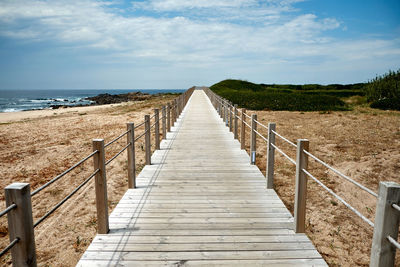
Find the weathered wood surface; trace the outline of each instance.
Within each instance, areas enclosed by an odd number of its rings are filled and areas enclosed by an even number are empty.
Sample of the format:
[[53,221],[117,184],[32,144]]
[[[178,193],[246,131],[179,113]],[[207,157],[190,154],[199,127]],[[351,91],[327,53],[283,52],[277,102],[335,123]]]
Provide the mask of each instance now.
[[79,262],[78,266],[249,266],[277,265],[282,266],[327,266],[305,234],[296,234],[293,230],[293,218],[273,189],[266,189],[266,181],[259,169],[250,163],[249,157],[245,151],[240,149],[240,145],[212,107],[204,92],[196,90],[177,122],[161,143],[161,150],[156,151],[151,158],[152,165],[145,166],[136,179],[137,188],[128,190],[110,216],[110,233],[106,235],[97,235]]

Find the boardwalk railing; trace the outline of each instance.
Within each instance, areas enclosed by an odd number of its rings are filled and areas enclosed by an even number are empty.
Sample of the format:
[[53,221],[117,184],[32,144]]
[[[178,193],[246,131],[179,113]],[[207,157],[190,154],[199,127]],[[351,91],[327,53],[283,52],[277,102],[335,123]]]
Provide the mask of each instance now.
[[[13,266],[37,266],[34,229],[52,214],[84,186],[94,177],[95,179],[95,185],[97,216],[97,230],[99,234],[105,234],[109,232],[107,191],[106,166],[110,163],[127,149],[128,167],[128,188],[136,188],[135,142],[144,136],[145,138],[145,165],[151,165],[151,132],[154,128],[154,135],[155,149],[160,149],[160,120],[162,127],[162,138],[166,140],[166,133],[171,131],[171,125],[174,125],[189,99],[194,90],[194,86],[177,97],[170,103],[166,106],[161,106],[162,114],[160,118],[159,109],[155,109],[153,116],[145,115],[144,122],[135,126],[134,123],[127,123],[127,130],[105,145],[103,139],[93,139],[93,152],[72,166],[43,185],[31,192],[29,183],[13,183],[5,188],[6,208],[0,212],[0,218],[7,215],[8,219],[8,228],[10,243],[0,253],[0,257],[4,255],[11,250],[12,260]],[[35,222],[33,222],[31,198],[54,183],[91,158],[93,158],[94,171],[79,185],[74,189],[69,194]],[[126,136],[127,140],[126,145],[117,153],[108,160],[105,160],[105,149]],[[135,130],[144,126],[144,131],[135,138]],[[150,121],[154,121],[153,125]]]
[[[293,229],[297,233],[305,233],[306,211],[307,187],[307,178],[309,177],[373,228],[373,236],[370,262],[370,266],[394,266],[395,262],[396,249],[400,249],[400,245],[397,240],[399,227],[400,213],[400,185],[392,182],[380,182],[378,193],[375,192],[337,170],[309,152],[309,141],[305,139],[298,139],[297,144],[289,140],[277,132],[275,123],[269,123],[267,126],[258,121],[256,114],[248,115],[245,109],[241,109],[240,116],[238,107],[227,100],[219,96],[207,88],[204,90],[211,102],[226,125],[233,134],[235,139],[238,139],[238,120],[241,120],[241,126],[240,141],[242,150],[246,148],[246,126],[250,131],[250,164],[256,164],[256,140],[257,136],[266,142],[267,149],[266,156],[266,177],[268,189],[273,189],[274,185],[274,173],[275,151],[279,153],[292,164],[296,166],[295,178],[294,223]],[[308,171],[308,163],[309,157],[330,170],[340,177],[352,183],[364,191],[377,198],[377,205],[374,224],[359,211],[352,206]],[[280,148],[275,143],[276,138],[280,139],[296,149],[296,159],[292,159]],[[266,137],[258,130],[258,126],[268,131]]]

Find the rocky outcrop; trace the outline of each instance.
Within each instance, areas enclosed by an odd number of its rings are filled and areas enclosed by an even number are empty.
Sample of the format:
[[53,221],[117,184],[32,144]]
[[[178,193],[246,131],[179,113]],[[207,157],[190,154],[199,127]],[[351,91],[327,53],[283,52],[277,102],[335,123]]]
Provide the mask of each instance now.
[[89,97],[85,99],[95,102],[98,105],[111,104],[124,102],[133,101],[140,101],[148,99],[152,97],[152,95],[146,93],[138,92],[130,92],[132,93],[114,95],[106,93],[107,94],[101,94],[93,97]]

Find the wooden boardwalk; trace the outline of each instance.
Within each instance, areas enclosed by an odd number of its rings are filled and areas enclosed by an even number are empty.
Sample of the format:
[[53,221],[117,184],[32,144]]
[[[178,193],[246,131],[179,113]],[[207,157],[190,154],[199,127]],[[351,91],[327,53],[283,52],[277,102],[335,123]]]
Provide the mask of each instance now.
[[274,190],[265,189],[266,185],[265,178],[256,166],[250,164],[249,157],[221,120],[212,106],[208,98],[202,90],[195,90],[191,98],[171,132],[161,144],[161,150],[156,151],[152,157],[152,165],[146,166],[138,176],[137,181],[138,188],[128,190],[110,216],[110,233],[106,235],[97,235],[76,266],[234,266],[262,266],[266,265],[293,266],[327,266],[306,235],[293,233],[293,218],[277,195]]

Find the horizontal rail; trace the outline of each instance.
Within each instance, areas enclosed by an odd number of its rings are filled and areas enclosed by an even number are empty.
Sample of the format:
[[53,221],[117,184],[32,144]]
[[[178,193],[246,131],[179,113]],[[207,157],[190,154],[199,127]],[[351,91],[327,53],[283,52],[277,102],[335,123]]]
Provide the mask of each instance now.
[[254,128],[254,132],[258,135],[265,141],[268,143],[268,139],[267,139],[260,133],[256,130]]
[[251,129],[251,124],[250,126],[247,122],[243,121],[243,123]]
[[295,165],[297,165],[295,160],[294,160],[291,158],[279,148],[275,145],[272,143],[271,142],[271,146],[275,148],[278,152],[288,159],[289,161]]
[[144,125],[146,123],[144,122],[143,122],[139,124],[134,127],[134,129],[136,129]]
[[87,179],[76,188],[68,195],[62,200],[57,204],[48,212],[43,216],[36,222],[34,224],[34,228],[37,226],[53,213],[62,205],[69,199],[81,188],[89,182],[91,178],[93,178],[100,170],[98,169],[90,175]]
[[136,137],[134,141],[136,142],[138,140],[146,134],[147,130],[145,131],[140,135],[137,137]]
[[5,248],[0,252],[0,257],[1,257],[5,254],[18,243],[20,239],[18,237],[16,238]]
[[13,204],[7,207],[7,208],[0,212],[0,218],[7,214],[8,213],[13,209],[17,207],[17,206],[14,202]]
[[303,172],[311,178],[322,187],[337,199],[341,202],[348,208],[352,211],[372,227],[374,227],[374,224],[367,218],[349,204],[339,196],[335,193],[329,188],[316,178],[310,173],[307,170],[303,169],[302,170]]
[[390,236],[387,236],[388,241],[395,247],[400,250],[400,245],[395,239]]
[[276,131],[272,130],[273,133],[277,136],[291,145],[297,148],[297,145],[289,140],[278,133]]
[[[293,146],[296,147],[297,147],[297,145],[281,135],[275,131],[273,130],[271,130],[273,133],[281,139]],[[254,120],[256,123],[267,130],[268,130],[268,127],[263,124],[260,122],[256,120]]]
[[243,114],[247,117],[247,118],[252,119],[251,116],[250,116],[246,113]]
[[400,212],[400,206],[396,204],[392,204],[392,207],[396,210]]
[[105,148],[114,143],[126,135],[131,131],[129,130],[125,132],[113,140],[108,143],[104,145],[104,149]]
[[94,151],[89,155],[71,167],[45,184],[32,192],[31,195],[32,196],[36,195],[38,193],[49,186],[50,185],[64,176],[83,163],[93,156],[97,153],[98,153],[98,150]]
[[326,163],[319,159],[317,157],[305,150],[303,150],[305,154],[306,154],[329,169],[336,173],[338,175],[350,182],[356,185],[360,188],[372,195],[376,197],[378,197],[378,195],[374,192],[368,188],[359,183],[355,181],[349,177],[343,174]]
[[122,153],[132,144],[130,143],[128,144],[121,150],[115,155],[104,164],[107,165],[111,162]]
[[267,130],[268,130],[268,127],[263,124],[260,122],[256,120],[254,120],[256,123]]

